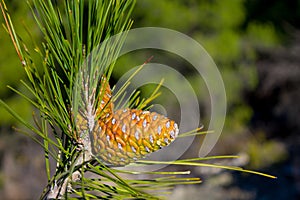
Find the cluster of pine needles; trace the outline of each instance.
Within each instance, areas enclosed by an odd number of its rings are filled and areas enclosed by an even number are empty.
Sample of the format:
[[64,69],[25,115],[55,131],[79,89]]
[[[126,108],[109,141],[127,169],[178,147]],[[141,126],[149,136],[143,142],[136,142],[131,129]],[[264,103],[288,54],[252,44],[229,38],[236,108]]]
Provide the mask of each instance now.
[[[108,166],[96,157],[89,159],[81,159],[82,163],[78,163],[78,159],[84,155],[77,141],[75,121],[74,117],[80,106],[80,90],[84,87],[88,95],[94,94],[94,89],[98,87],[99,81],[104,73],[108,81],[125,38],[121,37],[109,43],[99,46],[103,42],[116,34],[128,31],[133,23],[130,16],[135,4],[135,0],[106,0],[100,1],[70,0],[66,1],[34,0],[27,2],[42,36],[42,42],[38,43],[39,39],[33,39],[34,49],[30,49],[16,32],[4,0],[1,1],[0,6],[5,22],[4,26],[11,39],[24,70],[27,76],[27,80],[21,82],[29,92],[23,93],[14,88],[9,88],[30,102],[35,109],[33,125],[22,118],[4,102],[0,99],[0,104],[4,107],[22,124],[28,129],[20,131],[34,140],[44,149],[45,171],[48,181],[41,195],[41,199],[61,198],[72,199],[162,199],[175,185],[188,184],[197,184],[202,181],[198,178],[189,178],[190,171],[163,171],[151,172],[120,169]],[[269,175],[236,167],[213,164],[208,164],[206,160],[223,159],[235,159],[237,156],[214,156],[216,157],[195,158],[171,161],[138,160],[133,166],[140,167],[147,165],[171,165],[197,167],[213,167],[251,173],[274,178]],[[140,99],[138,92],[133,93],[127,106],[133,106],[139,109],[145,109],[158,94],[158,87],[148,99]],[[180,134],[179,137],[186,137],[208,133],[200,128],[189,132]],[[122,94],[130,83],[129,79],[114,98],[122,98]],[[55,173],[51,174],[51,164],[53,160],[57,163]],[[85,87],[77,80],[88,79],[89,86]],[[140,179],[138,175],[149,175],[150,179]],[[135,179],[123,178],[136,176]]]

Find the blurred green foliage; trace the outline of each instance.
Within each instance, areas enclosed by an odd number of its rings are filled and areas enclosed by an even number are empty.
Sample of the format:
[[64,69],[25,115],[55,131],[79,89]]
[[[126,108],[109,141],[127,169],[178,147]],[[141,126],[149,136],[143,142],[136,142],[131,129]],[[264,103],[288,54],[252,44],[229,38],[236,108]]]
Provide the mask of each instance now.
[[[186,2],[181,0],[170,1],[166,0],[156,1],[138,0],[134,15],[135,22],[134,27],[153,26],[164,27],[177,30],[187,34],[201,43],[215,61],[220,70],[225,83],[228,104],[229,110],[227,122],[225,129],[230,132],[237,124],[246,125],[252,114],[251,109],[244,103],[243,94],[244,90],[251,90],[255,88],[257,84],[257,77],[255,65],[257,48],[272,48],[279,44],[279,39],[273,26],[269,24],[264,24],[256,22],[249,22],[247,28],[242,28],[246,18],[246,10],[244,6],[245,1],[241,0],[211,1],[200,1],[194,0]],[[137,64],[134,57],[129,57],[118,69],[117,74],[121,74]],[[198,92],[199,100],[207,98],[205,87],[203,85],[195,91]],[[193,84],[197,84],[197,77],[192,77],[200,75],[195,73],[191,73],[187,75]],[[172,63],[169,61],[161,61],[167,63],[171,66],[177,66],[176,60]],[[192,71],[186,64],[185,69]],[[161,58],[154,57],[154,61]],[[144,59],[148,58],[144,55]],[[243,113],[242,115],[237,113]]]
[[272,26],[274,26],[278,32],[282,34],[283,37],[290,36],[291,31],[295,28],[300,28],[300,0],[288,0],[290,1],[282,0],[271,0],[273,1],[265,0],[245,0],[246,14],[246,19],[244,25],[247,26],[249,22],[256,21],[267,23],[272,23]]
[[281,143],[275,140],[267,140],[264,132],[257,132],[256,137],[252,137],[249,141],[248,146],[248,152],[249,156],[251,159],[251,163],[249,163],[250,167],[255,169],[259,169],[268,167],[275,163],[282,161],[286,159],[288,155],[287,154],[286,147]]

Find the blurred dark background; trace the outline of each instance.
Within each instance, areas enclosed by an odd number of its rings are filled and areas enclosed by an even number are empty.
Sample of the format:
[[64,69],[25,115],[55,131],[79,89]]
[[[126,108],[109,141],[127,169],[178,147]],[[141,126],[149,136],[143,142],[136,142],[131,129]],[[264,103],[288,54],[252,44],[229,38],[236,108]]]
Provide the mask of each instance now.
[[[173,29],[184,33],[195,39],[202,44],[217,64],[224,80],[226,91],[228,108],[225,126],[222,135],[214,149],[211,155],[236,154],[241,155],[240,159],[228,163],[268,173],[279,177],[275,180],[258,176],[226,171],[198,169],[192,170],[194,175],[203,178],[205,183],[195,186],[181,186],[177,187],[171,199],[211,199],[215,200],[228,199],[262,200],[277,199],[300,199],[300,86],[300,0],[226,0],[222,1],[204,0],[162,0],[158,1],[138,0],[133,17],[135,27],[157,26]],[[17,122],[0,106],[0,193],[1,199],[34,199],[38,197],[46,182],[42,149],[28,138],[14,131],[13,127],[18,127]],[[9,104],[25,118],[31,121],[32,109],[27,102],[7,88],[7,84],[24,92],[20,80],[26,78],[8,35],[2,27],[0,31],[0,98]],[[209,97],[204,85],[197,85],[199,75],[193,72],[193,68],[181,60],[169,59],[173,56],[153,52],[155,62],[163,63],[178,69],[193,85],[199,99],[203,124],[208,123],[209,109]],[[40,36],[25,1],[15,1],[7,1],[18,34],[30,44],[30,38],[23,26],[30,27],[30,34],[38,40]],[[149,52],[136,52],[139,56],[131,55],[121,59],[114,72],[113,77],[115,81],[127,70],[144,62],[149,56]],[[158,100],[171,107],[176,103],[172,99],[162,98]],[[147,95],[147,87],[143,92]],[[186,153],[192,153],[193,148]]]

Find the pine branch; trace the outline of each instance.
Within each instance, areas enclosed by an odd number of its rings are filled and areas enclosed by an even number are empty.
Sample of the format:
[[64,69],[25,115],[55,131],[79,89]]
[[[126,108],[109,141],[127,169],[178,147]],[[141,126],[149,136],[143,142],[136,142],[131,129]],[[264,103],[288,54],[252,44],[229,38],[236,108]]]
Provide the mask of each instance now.
[[[117,34],[129,30],[132,24],[130,18],[135,2],[134,0],[106,0],[100,1],[70,0],[58,5],[58,1],[44,0],[32,0],[30,8],[43,37],[43,42],[33,49],[40,56],[40,60],[33,59],[32,52],[21,41],[15,32],[13,24],[3,0],[0,7],[6,23],[6,27],[28,79],[22,82],[29,92],[30,96],[12,88],[18,94],[30,102],[39,112],[39,120],[35,117],[35,126],[23,119],[0,99],[0,105],[4,106],[7,110],[27,128],[41,138],[43,142],[33,138],[41,145],[44,150],[48,183],[41,195],[41,199],[60,199],[64,198],[103,199],[107,198],[122,199],[126,198],[147,199],[159,199],[160,197],[150,194],[158,189],[167,190],[178,184],[197,184],[202,181],[198,178],[179,178],[175,175],[189,174],[189,171],[183,172],[141,172],[113,169],[117,164],[124,165],[150,152],[156,151],[174,140],[178,133],[178,127],[175,122],[158,114],[147,111],[143,111],[159,94],[158,90],[160,85],[155,89],[149,98],[140,100],[138,91],[133,93],[128,103],[123,105],[126,109],[120,105],[115,106],[119,109],[115,110],[114,101],[118,98],[126,97],[124,91],[130,83],[130,78],[118,94],[112,97],[109,84],[109,80],[115,63],[125,39],[126,34],[113,40],[106,40]],[[140,120],[140,117],[144,117],[141,125],[136,125],[134,138],[138,140],[140,133],[150,120],[158,120],[165,125],[163,131],[169,133],[164,136],[149,134],[149,141],[158,145],[154,147],[146,142],[139,146],[132,140],[130,145],[126,145],[124,141],[116,136],[117,143],[115,150],[131,147],[130,152],[126,158],[107,159],[100,148],[98,154],[94,153],[96,147],[111,141],[108,129],[116,129],[123,134],[130,128],[125,122],[122,127],[115,126],[116,120],[115,116],[120,117],[120,121],[133,120]],[[225,157],[196,158],[174,161],[150,161],[140,160],[134,165],[148,165],[161,164],[214,167],[256,174],[273,178],[272,176],[235,167],[201,163],[207,159],[226,158],[233,158],[224,156]],[[161,175],[161,177],[153,179],[123,179],[119,174],[150,174]],[[57,164],[55,174],[51,177],[49,155],[53,157]],[[200,132],[200,128],[180,135],[183,137],[209,133],[210,131]],[[92,178],[85,177],[86,173],[94,174]],[[159,126],[155,130],[160,133],[163,127]],[[98,140],[105,133],[104,139]],[[50,126],[53,132],[47,131]],[[98,139],[91,140],[93,136]],[[128,114],[127,119],[123,116]]]

